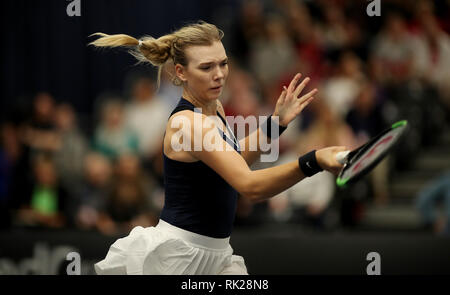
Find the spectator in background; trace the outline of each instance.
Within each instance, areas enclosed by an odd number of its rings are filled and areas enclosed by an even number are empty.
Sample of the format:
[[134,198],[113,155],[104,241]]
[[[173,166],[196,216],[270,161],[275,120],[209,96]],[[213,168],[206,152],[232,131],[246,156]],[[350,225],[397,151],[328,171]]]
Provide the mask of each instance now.
[[132,89],[132,96],[125,108],[125,124],[133,130],[139,138],[139,155],[144,158],[151,158],[155,156],[161,148],[162,142],[160,139],[165,131],[165,120],[169,114],[169,110],[167,106],[156,93],[154,82],[149,77],[140,77],[134,81]]
[[231,43],[229,49],[232,56],[245,68],[249,68],[249,62],[248,58],[250,54],[252,43],[264,38],[264,22],[265,24],[264,7],[262,1],[258,0],[243,0],[240,8],[238,16],[234,24],[233,33],[232,31],[233,37],[229,39]]
[[332,106],[328,105],[322,98],[318,97],[311,105],[311,109],[314,115],[314,119],[311,125],[303,133],[298,140],[298,143],[305,149],[310,149],[313,145],[320,148],[321,147],[333,144],[345,146],[351,150],[357,147],[354,134],[349,125],[338,115],[332,110]]
[[[311,225],[321,228],[325,228],[329,226],[327,223],[327,216],[329,207],[335,193],[335,180],[334,176],[326,172],[322,172],[296,184],[296,185],[280,194],[276,198],[272,198],[269,202],[269,209],[270,213],[276,220],[284,222],[305,223],[311,222]],[[282,155],[277,163],[278,165],[284,164],[295,159],[292,153]]]
[[338,51],[343,48],[347,48],[350,39],[349,32],[347,24],[347,19],[343,10],[342,6],[339,5],[332,1],[327,1],[326,4],[322,5],[322,11],[324,15],[324,20],[322,28],[322,40],[325,51],[329,52]]
[[360,90],[360,83],[364,78],[362,61],[352,51],[345,51],[341,53],[337,68],[333,74],[324,82],[323,92],[324,98],[327,103],[329,108],[338,116],[343,119],[344,119],[351,107],[356,97]]
[[248,72],[241,68],[235,63],[229,66],[233,66],[233,72],[229,76],[224,95],[224,109],[227,116],[242,116],[245,118],[250,115],[256,116],[259,115],[261,99],[256,92],[256,82]]
[[[294,72],[301,72],[308,76],[313,80],[321,80],[325,70],[324,51],[322,37],[319,27],[312,17],[309,8],[302,2],[294,2],[294,4],[289,6],[290,9],[286,12],[292,39],[294,43],[298,57],[296,67]],[[288,81],[288,77],[293,75],[290,73],[281,79],[284,86]]]
[[279,81],[280,77],[287,73],[292,73],[293,67],[297,61],[297,57],[293,43],[290,38],[284,19],[277,15],[272,15],[266,19],[265,26],[265,33],[264,38],[257,39],[251,42],[249,55],[251,72],[254,74],[258,82],[262,86],[263,92],[263,97],[267,99],[267,103],[271,108],[275,106],[277,94],[279,93]]
[[155,189],[155,184],[151,180],[142,170],[140,166],[139,158],[131,154],[122,154],[118,159],[114,168],[114,172],[110,190],[107,197],[103,212],[99,216],[97,224],[99,230],[103,233],[109,235],[114,235],[126,233],[136,226],[149,227],[157,224],[159,213],[157,210],[152,197]]
[[67,204],[68,195],[66,190],[60,185],[57,172],[52,157],[48,154],[41,153],[36,155],[33,159],[32,166],[34,184],[29,189],[29,193],[23,196],[21,202],[19,211],[17,212],[16,221],[19,225],[30,226],[35,226],[51,228],[60,228],[71,223],[67,218],[68,209]]
[[78,228],[86,230],[96,229],[100,212],[104,211],[106,204],[108,194],[111,184],[112,166],[108,158],[99,153],[91,152],[86,155],[83,161],[84,177],[83,182],[78,192],[78,207],[76,211],[76,224]]
[[414,49],[414,61],[415,69],[419,78],[435,87],[439,90],[442,101],[447,108],[447,111],[450,111],[450,84],[447,82],[450,81],[450,39],[447,33],[442,30],[439,24],[438,20],[434,14],[433,2],[425,1],[420,1],[416,11],[416,18],[419,25],[418,45]]
[[407,30],[405,19],[400,13],[391,12],[387,17],[382,29],[380,33],[374,39],[371,50],[371,64],[373,68],[374,77],[378,82],[385,83],[393,83],[395,84],[404,82],[411,77],[413,73],[414,51],[415,45],[417,45],[417,41]]
[[[328,64],[324,58],[324,51],[321,32],[317,20],[312,16],[310,7],[303,2],[293,1],[288,1],[289,5],[286,6],[285,12],[291,39],[293,40],[297,56],[297,58],[293,63],[291,72],[287,72],[278,79],[278,86],[280,90],[290,82],[290,78],[295,72],[300,72],[311,78],[311,82],[308,86],[310,89],[322,87],[321,82],[325,75],[330,70],[327,70]],[[293,141],[299,136],[300,129],[304,129],[309,123],[311,119],[311,113],[309,109],[305,109],[300,118],[296,123],[299,128],[293,128],[286,131],[290,135],[280,138],[280,152],[297,144]],[[267,103],[261,107],[267,108]]]
[[138,136],[129,127],[125,125],[124,118],[124,109],[123,104],[120,98],[108,96],[105,101],[101,101],[101,115],[100,122],[96,129],[93,140],[93,146],[95,150],[107,156],[110,160],[114,160],[122,154],[125,153],[138,153],[139,143]]
[[352,105],[346,116],[346,120],[353,130],[356,136],[358,145],[362,145],[369,139],[377,134],[386,126],[383,114],[384,101],[378,99],[377,94],[377,85],[367,80],[361,80],[360,88]]
[[163,101],[156,93],[156,89],[153,81],[148,77],[138,77],[132,84],[131,99],[125,107],[124,116],[124,124],[132,130],[138,137],[138,153],[140,157],[144,162],[144,165],[158,176],[162,175],[162,144],[162,140],[165,129],[166,120],[169,115],[170,111],[168,104]]
[[20,198],[22,190],[26,187],[27,181],[26,175],[29,170],[28,166],[24,165],[29,163],[24,160],[23,149],[19,138],[18,129],[15,122],[12,120],[6,120],[0,124],[0,228],[4,227],[6,228],[10,226],[11,216],[10,209],[15,208],[17,204],[16,201]]
[[330,57],[343,50],[351,50],[358,54],[362,59],[367,55],[367,44],[366,33],[367,28],[362,24],[368,20],[364,12],[367,6],[363,2],[347,3],[336,1],[326,1],[314,1],[315,5],[319,6],[323,20],[319,21],[320,33],[323,49],[326,55]]
[[18,210],[30,196],[30,190],[35,182],[35,173],[33,173],[33,164],[32,159],[44,152],[51,155],[60,148],[60,138],[58,133],[54,124],[54,99],[48,92],[40,92],[33,97],[30,112],[24,111],[22,115],[17,118],[12,118],[11,124],[8,124],[4,130],[4,146],[11,162],[10,170],[11,174],[11,181],[8,188],[9,200],[9,206],[12,211]]
[[67,103],[62,103],[57,105],[55,111],[55,124],[60,140],[60,147],[55,152],[55,164],[62,184],[68,189],[74,190],[81,185],[83,174],[83,160],[88,150],[88,143],[83,133],[79,129],[77,125],[77,116],[72,106]]
[[[427,185],[423,190],[418,193],[416,204],[417,208],[422,216],[424,224],[426,228],[431,228],[435,233],[449,235],[450,233],[450,172],[448,169],[447,171]],[[441,208],[439,211],[439,204]]]
[[27,122],[26,122],[21,131],[21,138],[26,146],[30,149],[32,153],[37,152],[37,153],[44,152],[53,152],[59,149],[61,144],[59,135],[56,130],[56,127],[54,123],[54,117],[55,105],[53,97],[48,93],[43,92],[37,94],[33,101],[33,111],[31,119]]
[[10,200],[11,180],[12,182],[13,170],[19,154],[19,145],[12,122],[2,122],[0,126],[0,228],[8,228],[10,225],[10,213],[8,209],[8,204]]

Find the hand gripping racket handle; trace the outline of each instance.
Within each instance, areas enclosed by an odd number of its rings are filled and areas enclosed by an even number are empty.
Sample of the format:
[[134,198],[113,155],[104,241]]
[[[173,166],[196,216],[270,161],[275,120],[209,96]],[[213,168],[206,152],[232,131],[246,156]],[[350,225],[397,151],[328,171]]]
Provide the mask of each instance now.
[[336,159],[340,164],[344,165],[346,163],[348,154],[351,152],[349,151],[345,151],[341,152],[338,152],[336,155]]

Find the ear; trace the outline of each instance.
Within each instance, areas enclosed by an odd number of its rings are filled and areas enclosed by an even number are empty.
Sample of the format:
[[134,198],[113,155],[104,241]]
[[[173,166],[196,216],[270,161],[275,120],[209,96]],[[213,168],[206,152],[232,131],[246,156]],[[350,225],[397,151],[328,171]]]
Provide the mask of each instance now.
[[186,72],[186,71],[184,66],[180,64],[176,64],[175,67],[175,73],[178,78],[179,79],[183,82],[186,82],[187,79],[185,74]]

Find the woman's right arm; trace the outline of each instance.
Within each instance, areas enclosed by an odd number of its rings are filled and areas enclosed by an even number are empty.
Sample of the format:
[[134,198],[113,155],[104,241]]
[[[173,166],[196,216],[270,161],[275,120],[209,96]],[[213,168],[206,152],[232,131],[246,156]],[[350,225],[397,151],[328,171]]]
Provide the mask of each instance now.
[[[213,121],[204,115],[198,113],[188,112],[182,112],[192,124],[190,130],[186,128],[182,128],[182,132],[184,137],[190,139],[192,148],[194,145],[194,137],[201,138],[203,143],[202,148],[195,150],[193,147],[189,153],[195,158],[202,161],[217,173],[243,196],[248,198],[254,202],[262,201],[278,194],[292,186],[301,180],[305,177],[299,166],[298,160],[285,164],[274,167],[252,171],[241,155],[232,148],[221,138]],[[333,172],[337,171],[343,166],[334,159],[337,152],[345,150],[345,147],[331,147],[316,151],[316,157],[319,165],[324,169]],[[208,143],[215,132],[219,140],[213,149]],[[203,120],[204,124],[200,124],[194,125],[194,117],[197,122]]]

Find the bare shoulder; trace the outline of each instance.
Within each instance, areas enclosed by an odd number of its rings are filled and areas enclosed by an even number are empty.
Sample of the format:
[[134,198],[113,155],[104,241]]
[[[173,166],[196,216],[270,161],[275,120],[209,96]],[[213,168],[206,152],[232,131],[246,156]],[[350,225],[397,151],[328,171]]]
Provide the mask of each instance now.
[[174,160],[178,160],[184,162],[193,162],[197,160],[193,154],[193,150],[196,143],[194,140],[200,138],[200,144],[203,144],[203,137],[214,128],[215,124],[212,120],[203,114],[194,112],[189,110],[183,110],[171,116],[166,126],[166,131],[164,139],[164,152],[166,156]]
[[190,110],[183,110],[178,112],[177,112],[170,117],[168,121],[168,123],[166,127],[166,131],[168,131],[173,128],[177,129],[179,129],[175,127],[174,122],[183,121],[181,120],[186,120],[190,121],[193,120],[194,116],[194,112]]
[[[166,132],[173,131],[181,131],[182,129],[183,133],[188,133],[192,135],[194,131],[198,131],[206,129],[208,130],[213,127],[210,127],[212,122],[209,117],[201,113],[197,113],[190,110],[183,110],[171,116],[166,127]],[[204,121],[207,121],[208,124],[203,124]]]
[[189,152],[181,149],[174,148],[174,139],[176,139],[180,131],[184,133],[192,133],[193,124],[190,123],[193,122],[193,112],[189,110],[183,110],[172,115],[167,122],[163,148],[164,154],[170,159],[179,161],[184,162],[192,162],[197,161]]

